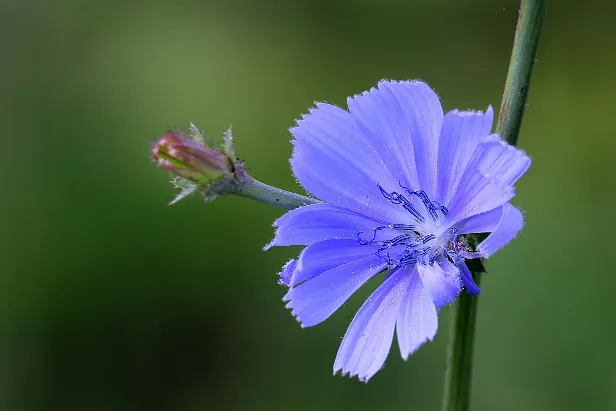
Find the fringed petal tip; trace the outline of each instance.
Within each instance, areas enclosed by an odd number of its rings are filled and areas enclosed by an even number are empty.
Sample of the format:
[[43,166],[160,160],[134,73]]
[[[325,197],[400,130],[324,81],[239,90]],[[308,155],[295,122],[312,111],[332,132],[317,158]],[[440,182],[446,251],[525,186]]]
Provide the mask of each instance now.
[[263,251],[267,251],[278,244],[276,244],[279,234],[282,221],[283,223],[285,218],[285,217],[288,213],[284,215],[275,220],[272,226],[275,230],[274,236],[272,240],[262,248]]
[[338,376],[352,378],[357,378],[360,382],[364,383],[368,383],[368,382],[376,373],[377,372],[381,370],[384,366],[378,370],[374,373],[369,375],[359,375],[359,373],[353,373],[353,375],[350,371],[346,370],[346,371],[341,368],[336,369],[334,366],[333,375],[335,376],[340,375]]
[[[285,283],[282,279],[278,282],[289,287],[288,292],[282,297],[282,301],[286,303],[285,308],[289,310],[294,319],[299,323],[301,328],[307,328],[307,327],[300,318],[299,314],[294,305],[291,294],[293,290],[291,283],[291,277],[289,277],[289,281]],[[286,263],[288,264],[292,262]]]
[[[289,130],[292,135],[295,136],[295,132],[302,127],[305,123],[310,122],[311,118],[318,116],[325,111],[332,110],[339,110],[344,112],[347,114],[346,110],[336,105],[325,102],[318,101],[314,101],[314,107],[309,108],[308,113],[302,114],[299,119],[295,120],[295,125],[289,127]],[[296,143],[298,139],[293,139],[292,143]]]
[[372,93],[377,92],[381,90],[381,88],[386,88],[390,86],[415,86],[424,87],[428,89],[438,96],[436,92],[425,82],[419,79],[413,80],[397,80],[383,79],[378,82],[376,86],[371,87],[370,89],[358,94],[353,95],[352,97],[347,98],[347,102],[350,100],[360,99]]
[[262,248],[263,251],[267,251],[273,247],[275,246],[282,245],[279,242],[280,234],[282,230],[280,224],[278,224],[280,220],[281,221],[282,217],[277,220],[276,220],[272,226],[276,229],[275,230],[274,236],[272,240]]
[[493,108],[490,104],[486,109],[485,111],[477,110],[461,110],[455,109],[451,110],[446,114],[454,114],[463,117],[479,117],[483,116],[487,114],[493,116]]
[[295,320],[299,323],[301,328],[308,328],[309,326],[307,325],[300,319],[299,314],[294,308],[292,305],[292,301],[288,299],[287,295],[286,294],[284,298],[283,296],[283,302],[287,302],[288,303],[284,306],[291,312],[291,314]]
[[[288,293],[283,297],[282,301],[287,303],[285,306],[286,309],[288,309],[293,317],[299,324],[302,329],[308,328],[319,324],[323,320],[310,323],[306,321],[302,320],[302,314],[299,309],[293,305],[293,301],[289,296],[288,298],[289,293]],[[291,285],[289,292],[293,289]]]
[[263,251],[267,251],[273,247],[275,246],[282,245],[287,245],[285,244],[279,244],[279,240],[281,232],[283,231],[281,227],[284,222],[286,217],[288,213],[274,221],[272,225],[273,228],[275,228],[274,236],[272,240],[262,248]]
[[282,271],[278,274],[280,278],[279,279],[278,283],[287,287],[291,287],[292,281],[292,277],[297,266],[297,262],[295,259],[291,259],[283,266]]
[[262,248],[263,251],[267,251],[276,245],[276,235],[273,240],[272,238],[272,241],[264,246]]
[[415,86],[424,87],[434,92],[434,90],[424,81],[420,79],[406,80],[402,80],[382,79],[377,83],[377,87],[398,86],[400,85],[405,86]]
[[423,341],[422,339],[417,341],[417,346],[413,347],[412,351],[404,352],[403,354],[401,351],[401,357],[403,361],[407,362],[410,356],[411,356],[416,352],[425,344],[429,342],[433,342],[434,340],[435,335],[431,336],[424,337]]

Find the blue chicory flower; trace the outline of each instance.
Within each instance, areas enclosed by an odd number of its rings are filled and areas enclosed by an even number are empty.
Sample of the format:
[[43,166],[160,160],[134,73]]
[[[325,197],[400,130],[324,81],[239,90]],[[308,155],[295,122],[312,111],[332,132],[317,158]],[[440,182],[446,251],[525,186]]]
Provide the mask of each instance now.
[[[401,355],[405,360],[427,340],[432,340],[437,330],[437,310],[454,301],[463,287],[473,296],[480,293],[465,262],[467,258],[489,257],[515,237],[523,225],[522,213],[508,202],[514,195],[514,184],[530,166],[530,159],[521,151],[506,143],[497,134],[491,134],[493,111],[490,106],[486,112],[452,110],[444,115],[438,96],[428,85],[419,81],[381,81],[376,88],[347,100],[349,111],[321,102],[292,129],[294,149],[291,163],[294,174],[305,189],[323,202],[290,211],[275,222],[277,229],[274,240],[266,247],[277,246],[306,245],[298,259],[287,262],[280,275],[280,282],[290,287],[284,299],[303,327],[313,326],[327,319],[357,290],[372,277],[388,269],[383,281],[356,314],[345,335],[334,363],[334,370],[367,381],[384,365],[396,329]],[[473,249],[466,241],[464,234],[492,233]]]

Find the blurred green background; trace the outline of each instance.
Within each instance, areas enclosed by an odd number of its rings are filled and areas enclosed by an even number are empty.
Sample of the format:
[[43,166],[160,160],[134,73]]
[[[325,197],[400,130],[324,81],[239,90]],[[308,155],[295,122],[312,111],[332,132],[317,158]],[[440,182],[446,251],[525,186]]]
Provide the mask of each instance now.
[[[516,0],[434,1],[253,0],[209,1],[198,0],[156,1],[3,0],[0,4],[0,119],[3,129],[2,173],[5,199],[2,203],[0,311],[0,410],[168,411],[211,410],[438,410],[451,308],[443,309],[438,337],[404,363],[395,344],[385,368],[369,384],[330,375],[335,353],[348,324],[369,289],[364,290],[324,324],[302,331],[280,299],[286,291],[277,284],[277,271],[298,249],[260,250],[272,237],[271,223],[282,211],[238,197],[222,198],[206,206],[195,197],[167,207],[175,192],[166,175],[149,160],[150,143],[170,128],[194,122],[214,141],[232,123],[238,149],[254,177],[286,189],[300,190],[287,167],[291,149],[288,127],[317,100],[343,105],[346,97],[370,88],[380,79],[422,78],[439,92],[445,109],[482,109],[500,104],[517,15]],[[548,12],[519,145],[535,160],[520,183],[514,203],[525,211],[527,226],[514,242],[489,261],[479,310],[472,399],[474,410],[616,410],[616,311],[611,302],[616,284],[612,260],[616,190],[613,175],[616,141],[613,130],[616,53],[616,7],[613,2],[553,1]]]

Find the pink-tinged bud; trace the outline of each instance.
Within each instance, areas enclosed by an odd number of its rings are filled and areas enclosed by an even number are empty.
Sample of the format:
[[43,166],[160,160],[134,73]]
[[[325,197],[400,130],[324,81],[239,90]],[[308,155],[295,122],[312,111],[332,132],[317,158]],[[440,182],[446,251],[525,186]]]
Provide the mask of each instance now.
[[192,139],[185,136],[181,132],[170,131],[153,144],[152,151],[152,156],[156,161],[158,166],[187,179],[201,186],[208,186],[228,176],[235,178],[236,166],[234,159],[222,151],[207,147]]

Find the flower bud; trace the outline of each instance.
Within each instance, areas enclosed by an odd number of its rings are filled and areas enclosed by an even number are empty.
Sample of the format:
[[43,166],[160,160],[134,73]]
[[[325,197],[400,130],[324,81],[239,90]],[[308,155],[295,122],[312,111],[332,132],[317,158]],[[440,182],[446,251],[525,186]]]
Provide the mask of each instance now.
[[240,183],[249,178],[240,162],[236,159],[232,135],[230,127],[223,135],[224,144],[221,151],[205,144],[205,139],[199,130],[191,122],[188,136],[176,131],[169,131],[157,141],[153,143],[151,155],[159,167],[166,169],[175,175],[171,181],[174,186],[182,190],[170,204],[174,203],[194,193],[199,192],[205,201],[212,201],[216,196],[231,194],[236,192]]
[[159,141],[153,143],[152,156],[156,161],[159,167],[163,168],[179,176],[183,177],[203,186],[207,186],[219,180],[228,175],[233,175],[234,171],[234,164],[232,159],[226,154],[221,151],[207,147],[189,138],[178,132],[170,131],[163,136]]

